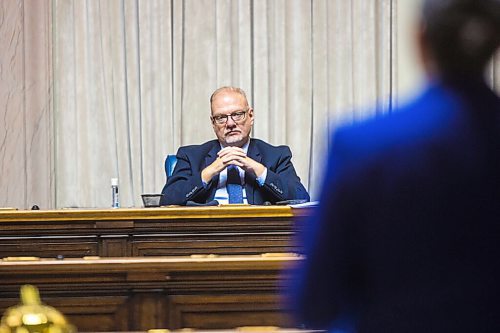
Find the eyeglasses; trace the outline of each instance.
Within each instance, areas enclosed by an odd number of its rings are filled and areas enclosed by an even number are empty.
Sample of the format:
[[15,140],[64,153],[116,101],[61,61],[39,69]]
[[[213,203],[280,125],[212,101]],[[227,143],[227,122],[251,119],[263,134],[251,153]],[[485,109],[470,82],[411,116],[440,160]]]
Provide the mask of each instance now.
[[244,121],[246,117],[248,110],[240,110],[242,111],[237,111],[232,113],[228,115],[219,115],[213,116],[211,117],[212,121],[213,122],[220,125],[227,123],[228,118],[231,117],[232,120],[236,123]]

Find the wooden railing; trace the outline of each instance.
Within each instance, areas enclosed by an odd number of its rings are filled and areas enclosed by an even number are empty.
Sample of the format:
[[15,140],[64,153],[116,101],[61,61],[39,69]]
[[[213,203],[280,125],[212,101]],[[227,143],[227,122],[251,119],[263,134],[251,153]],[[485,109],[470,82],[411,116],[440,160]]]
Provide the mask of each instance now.
[[302,257],[291,254],[266,254],[262,255],[230,256],[198,255],[183,257],[114,258],[56,259],[11,258],[0,262],[0,311],[18,303],[19,286],[27,283],[35,285],[39,288],[43,302],[60,310],[81,332],[100,331],[129,331],[159,328],[180,329],[185,327],[200,329],[220,329],[244,326],[272,326],[287,327],[294,326],[289,316],[289,308],[283,297],[284,288],[290,281],[290,269],[300,261]]

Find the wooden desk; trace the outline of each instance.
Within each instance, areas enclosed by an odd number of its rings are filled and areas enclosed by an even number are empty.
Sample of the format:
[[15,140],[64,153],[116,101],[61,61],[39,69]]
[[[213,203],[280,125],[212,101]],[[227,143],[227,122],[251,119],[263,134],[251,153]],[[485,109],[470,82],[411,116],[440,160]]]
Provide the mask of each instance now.
[[280,300],[282,288],[290,278],[282,268],[296,265],[301,258],[295,255],[253,255],[249,256],[185,257],[107,258],[85,260],[79,259],[24,261],[0,261],[0,314],[8,307],[17,304],[19,288],[22,284],[29,283],[38,286],[43,302],[62,311],[81,332],[98,331],[130,331],[157,328],[179,329],[185,327],[200,329],[224,329],[250,325],[290,327],[287,305]]
[[67,257],[99,256],[103,257],[189,255],[203,253],[226,254],[254,254],[270,252],[300,252],[299,248],[291,242],[300,221],[310,213],[310,209],[293,209],[287,206],[226,206],[215,207],[182,207],[119,209],[70,209],[39,211],[0,211],[0,257],[21,256],[55,257],[59,255]]

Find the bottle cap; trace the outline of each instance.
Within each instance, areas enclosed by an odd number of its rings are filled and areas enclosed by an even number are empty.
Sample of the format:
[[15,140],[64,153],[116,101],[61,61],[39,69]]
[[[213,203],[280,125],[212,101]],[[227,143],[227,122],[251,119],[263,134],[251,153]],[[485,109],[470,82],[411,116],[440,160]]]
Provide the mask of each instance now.
[[111,186],[118,186],[118,178],[111,178]]

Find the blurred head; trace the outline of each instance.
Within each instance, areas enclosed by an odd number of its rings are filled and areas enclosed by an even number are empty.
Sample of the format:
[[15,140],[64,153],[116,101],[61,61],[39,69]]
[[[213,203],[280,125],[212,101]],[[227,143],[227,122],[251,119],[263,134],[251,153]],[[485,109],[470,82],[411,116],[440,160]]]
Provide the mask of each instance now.
[[242,89],[234,87],[223,87],[216,90],[212,95],[210,99],[211,109],[211,119],[214,131],[219,141],[224,146],[235,146],[242,147],[249,139],[254,120],[253,115],[253,110],[248,104],[245,92]]
[[453,79],[463,77],[470,77],[483,76],[488,62],[500,44],[500,0],[424,0],[421,24],[420,44],[425,68],[432,75],[436,75],[444,79]]

